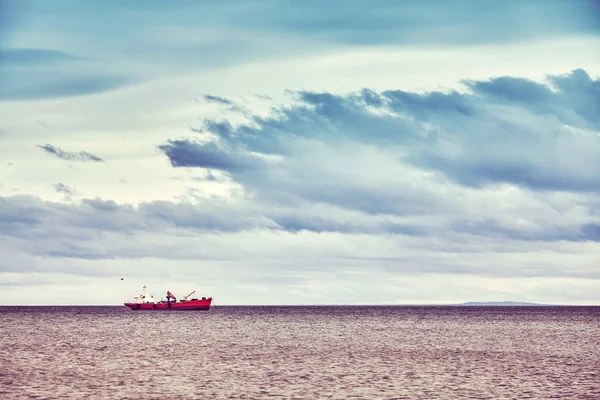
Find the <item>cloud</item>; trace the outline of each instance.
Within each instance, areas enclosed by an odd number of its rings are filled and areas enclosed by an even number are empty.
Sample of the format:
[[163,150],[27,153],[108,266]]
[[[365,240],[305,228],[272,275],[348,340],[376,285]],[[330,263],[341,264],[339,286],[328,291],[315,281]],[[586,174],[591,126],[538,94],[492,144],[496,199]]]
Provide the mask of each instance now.
[[67,62],[72,61],[85,60],[85,58],[76,56],[64,51],[48,49],[29,49],[18,48],[14,49],[0,49],[0,62],[4,65],[11,65],[34,66],[45,65],[53,63]]
[[[254,215],[237,207],[220,202],[207,200],[199,204],[177,203],[158,201],[143,203],[137,207],[127,204],[119,204],[111,200],[93,199],[83,199],[76,204],[65,204],[45,201],[33,196],[22,195],[0,198],[0,219],[3,223],[0,229],[3,234],[14,236],[26,235],[29,229],[43,227],[47,227],[51,230],[44,232],[38,231],[43,237],[52,237],[52,228],[61,231],[69,226],[74,231],[81,229],[89,229],[89,232],[111,231],[129,233],[136,231],[149,231],[161,228],[166,229],[170,228],[220,232],[239,231],[263,227],[267,228],[275,224],[258,214]],[[69,189],[59,183],[56,188],[61,193]],[[60,222],[57,226],[53,221]]]
[[[377,92],[367,89],[346,95],[303,91],[292,93],[296,100],[294,104],[277,108],[268,116],[251,116],[250,122],[236,125],[226,120],[206,120],[202,129],[195,129],[193,138],[168,143],[160,148],[175,168],[216,168],[242,186],[245,200],[244,212],[263,216],[274,223],[274,230],[292,232],[339,233],[350,235],[396,236],[421,241],[440,240],[440,247],[434,250],[453,253],[487,252],[492,239],[497,245],[524,246],[535,243],[541,247],[597,240],[599,179],[600,137],[594,127],[594,118],[577,99],[584,95],[593,99],[597,82],[580,69],[560,76],[551,76],[543,83],[512,77],[499,77],[484,81],[469,81],[462,90],[417,93],[397,90]],[[456,271],[474,271],[463,265]]]
[[210,170],[206,170],[206,172],[204,176],[200,177],[196,177],[192,178],[194,180],[200,182],[221,182],[222,180],[219,176],[215,175],[215,173],[214,172]]
[[52,49],[26,48],[0,48],[0,73],[3,77],[0,86],[0,99],[7,100],[26,100],[40,98],[51,98],[101,93],[133,83],[134,79],[124,75],[107,73],[102,61],[79,56],[62,50]]
[[29,100],[34,99],[67,97],[101,93],[122,87],[132,83],[132,79],[122,76],[116,76],[98,73],[77,71],[58,71],[54,68],[45,67],[33,70],[0,68],[0,72],[4,78],[0,86],[0,100]]
[[[396,231],[385,234],[375,229],[378,221],[371,216],[343,213],[330,207],[319,210],[307,205],[309,209],[294,208],[277,210],[240,199],[230,202],[208,200],[196,204],[154,201],[136,207],[99,199],[87,199],[71,204],[43,201],[32,196],[0,197],[0,249],[6,256],[0,262],[0,271],[8,276],[30,272],[95,277],[126,276],[137,277],[143,264],[146,278],[175,275],[184,280],[209,279],[206,271],[218,268],[219,274],[209,274],[210,278],[227,282],[227,287],[242,283],[282,287],[291,282],[298,283],[324,279],[336,281],[338,277],[385,275],[386,280],[414,276],[454,275],[505,278],[525,277],[552,278],[562,277],[596,279],[600,277],[593,261],[578,256],[579,242],[524,241],[517,237],[505,237],[492,230],[477,229],[467,233],[436,223],[427,227],[424,220],[396,227]],[[331,231],[336,220],[339,231]],[[166,259],[170,267],[164,268]]]
[[[4,77],[0,90],[0,98],[18,100],[72,96],[98,93],[123,87],[133,83],[171,77],[175,74],[195,72],[238,65],[251,61],[331,54],[342,47],[364,47],[368,45],[383,45],[407,48],[495,45],[518,42],[547,41],[566,36],[595,37],[600,31],[597,15],[597,4],[592,0],[574,0],[576,4],[538,0],[525,3],[514,0],[496,4],[480,3],[464,0],[451,7],[438,0],[426,4],[378,0],[366,8],[362,2],[335,1],[324,3],[320,1],[303,2],[301,6],[278,4],[262,0],[254,1],[251,8],[239,2],[229,3],[209,2],[205,3],[183,2],[175,6],[157,3],[141,5],[137,2],[124,7],[120,2],[106,2],[101,6],[62,0],[60,9],[41,3],[29,4],[11,4],[8,21],[3,32],[4,59],[9,61],[0,71]],[[26,43],[36,43],[38,48],[21,48],[20,36],[27,38]],[[72,32],[79,32],[79,40],[72,41]],[[105,24],[106,17],[114,23]],[[79,43],[94,43],[82,47]],[[120,71],[112,75],[106,71]]]
[[[269,32],[273,31],[351,44],[409,43],[422,45],[446,43],[490,43],[503,41],[528,39],[560,33],[598,33],[600,25],[593,16],[598,6],[591,0],[577,1],[577,8],[566,7],[563,3],[555,1],[551,2],[533,1],[526,4],[518,1],[506,1],[501,4],[477,3],[464,0],[456,2],[456,7],[446,7],[446,3],[436,0],[420,4],[376,1],[366,10],[362,2],[356,1],[336,2],[325,3],[311,0],[298,5],[288,5],[274,12],[271,2],[258,2],[252,11],[237,14],[234,7],[223,16],[237,25],[259,28]],[[536,22],[531,21],[530,15],[536,15]]]
[[[12,242],[25,245],[32,240],[36,241],[35,249],[29,249],[32,254],[56,257],[90,259],[134,258],[146,256],[165,258],[193,257],[189,255],[176,255],[180,248],[174,249],[167,245],[156,248],[138,245],[136,238],[167,234],[185,238],[193,234],[240,232],[262,228],[267,229],[276,228],[276,224],[260,214],[218,201],[207,200],[198,204],[155,201],[144,203],[137,207],[127,204],[118,204],[113,201],[97,199],[83,199],[76,203],[67,204],[43,201],[37,197],[22,195],[23,196],[0,197],[0,236]],[[127,245],[127,241],[133,241],[131,245]]]
[[105,161],[99,157],[85,151],[72,152],[66,151],[54,146],[49,144],[39,145],[37,146],[49,153],[54,155],[59,158],[66,160],[75,161],[83,161],[100,162]]
[[264,161],[259,158],[245,152],[236,153],[235,149],[225,148],[214,142],[204,143],[197,143],[187,140],[169,140],[168,143],[159,146],[159,149],[165,153],[174,167],[199,167],[230,171],[243,169],[245,170],[258,168],[264,164]]
[[[423,200],[423,193],[406,174],[422,175],[421,183],[447,178],[459,184],[474,188],[504,184],[516,185],[527,189],[584,192],[600,192],[600,141],[597,131],[600,80],[593,80],[584,70],[575,70],[568,74],[548,77],[548,84],[510,77],[501,77],[483,81],[467,81],[466,91],[415,93],[393,90],[378,93],[368,90],[344,96],[329,93],[297,92],[295,106],[278,108],[270,117],[253,117],[250,123],[235,126],[226,121],[205,121],[204,129],[219,137],[217,142],[192,143],[186,140],[172,141],[160,147],[174,166],[216,168],[227,172],[247,190],[273,198],[283,195],[313,201],[321,201],[368,212],[401,213],[406,206],[411,213],[434,205],[438,199]],[[259,156],[279,157],[277,163],[265,164]]]
[[205,95],[204,98],[206,101],[219,104],[228,105],[234,105],[234,103],[227,99],[222,97],[209,95]]
[[584,69],[577,69],[566,75],[549,77],[550,86],[543,85],[521,78],[503,77],[481,82],[466,81],[466,83],[474,92],[483,96],[492,104],[519,105],[539,116],[550,115],[557,118],[564,124],[589,129],[600,129],[600,116],[598,112],[600,105],[600,82],[591,78]]
[[586,238],[587,239],[591,241],[600,242],[600,224],[596,223],[589,223],[591,224],[586,224],[580,227],[583,234]]
[[[581,205],[571,205],[557,217],[555,208],[565,199],[546,199],[536,202],[528,198],[510,207],[505,206],[506,197],[491,193],[489,198],[499,204],[486,204],[483,198],[467,199],[461,188],[448,194],[457,197],[462,207],[450,198],[421,214],[398,216],[381,214],[376,215],[315,202],[266,203],[255,197],[241,194],[229,200],[222,198],[196,198],[194,202],[151,201],[135,206],[102,199],[86,199],[68,204],[45,201],[32,196],[15,196],[0,198],[0,235],[9,243],[19,243],[27,249],[27,243],[34,239],[37,245],[28,251],[41,256],[81,259],[99,259],[156,257],[168,259],[182,259],[198,257],[218,258],[227,254],[203,247],[182,251],[191,241],[204,240],[209,236],[239,236],[245,241],[266,236],[272,238],[263,242],[261,253],[274,255],[270,242],[282,234],[304,235],[308,233],[322,235],[341,235],[347,240],[363,237],[404,243],[401,251],[396,246],[385,251],[367,246],[363,251],[346,249],[334,257],[344,259],[372,258],[373,262],[384,262],[389,257],[399,263],[409,263],[402,268],[418,268],[411,247],[438,254],[484,254],[490,252],[521,252],[530,246],[531,251],[558,243],[598,241],[597,229],[600,221],[592,215],[594,202],[585,206],[589,213],[581,214]],[[461,266],[455,269],[456,273],[472,272],[479,267]],[[72,193],[71,189],[59,184],[55,188],[62,193]],[[447,264],[442,268],[430,263],[432,270],[449,272]],[[527,215],[529,209],[538,210]],[[157,247],[156,239],[163,244]]]
[[76,193],[75,191],[64,184],[59,182],[54,185],[54,187],[57,193],[60,193],[64,195],[64,199],[67,200],[71,200],[72,198]]

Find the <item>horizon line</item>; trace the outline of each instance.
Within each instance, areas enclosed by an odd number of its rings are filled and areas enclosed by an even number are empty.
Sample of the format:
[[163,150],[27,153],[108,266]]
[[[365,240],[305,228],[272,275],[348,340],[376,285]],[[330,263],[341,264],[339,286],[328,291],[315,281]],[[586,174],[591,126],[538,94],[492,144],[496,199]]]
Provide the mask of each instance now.
[[[387,304],[337,304],[333,303],[329,304],[238,304],[227,304],[211,305],[211,308],[228,307],[409,307],[413,306],[422,307],[456,306],[469,307],[538,307],[600,307],[600,303],[592,304],[593,303],[581,304],[549,303],[519,302],[508,301],[504,302],[475,302],[453,303],[419,303]],[[0,304],[0,307],[123,307],[123,304]]]

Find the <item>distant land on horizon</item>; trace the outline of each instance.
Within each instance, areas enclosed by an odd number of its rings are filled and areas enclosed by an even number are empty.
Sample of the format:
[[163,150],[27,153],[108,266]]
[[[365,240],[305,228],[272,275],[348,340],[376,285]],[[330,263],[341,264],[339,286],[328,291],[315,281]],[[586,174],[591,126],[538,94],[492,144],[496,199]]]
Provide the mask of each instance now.
[[491,302],[467,302],[459,304],[465,306],[546,306],[550,304],[545,304],[529,302],[504,301],[493,301]]

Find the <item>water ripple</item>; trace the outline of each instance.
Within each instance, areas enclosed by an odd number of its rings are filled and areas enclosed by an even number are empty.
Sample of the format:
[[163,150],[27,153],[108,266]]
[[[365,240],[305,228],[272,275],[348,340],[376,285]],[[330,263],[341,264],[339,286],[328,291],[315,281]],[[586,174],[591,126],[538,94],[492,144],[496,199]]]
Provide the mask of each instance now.
[[600,399],[600,307],[220,307],[207,312],[135,312],[122,307],[0,307],[3,340],[0,346],[0,397],[4,399],[226,399],[231,398],[264,399]]

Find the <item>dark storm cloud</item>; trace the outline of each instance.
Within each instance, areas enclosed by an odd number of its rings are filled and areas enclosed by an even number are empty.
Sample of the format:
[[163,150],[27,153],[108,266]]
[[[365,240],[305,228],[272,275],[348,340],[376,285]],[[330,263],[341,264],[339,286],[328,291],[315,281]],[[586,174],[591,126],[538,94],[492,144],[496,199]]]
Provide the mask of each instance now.
[[99,157],[85,151],[72,152],[63,150],[50,144],[46,144],[37,146],[49,153],[54,155],[59,158],[66,160],[75,161],[82,161],[103,162],[104,160]]

